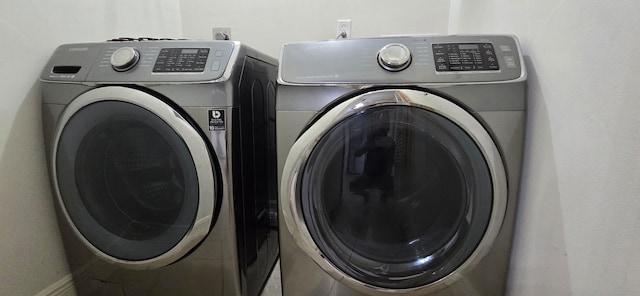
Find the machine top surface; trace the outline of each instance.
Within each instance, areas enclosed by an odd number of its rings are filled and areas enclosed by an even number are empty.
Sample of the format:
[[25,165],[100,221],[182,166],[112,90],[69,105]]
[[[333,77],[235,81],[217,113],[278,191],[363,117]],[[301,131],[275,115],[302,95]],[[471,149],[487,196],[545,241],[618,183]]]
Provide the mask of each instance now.
[[423,36],[336,40],[284,44],[281,53],[281,64],[278,80],[280,84],[287,85],[373,84],[414,84],[489,83],[516,82],[526,80],[526,71],[519,44],[515,36],[503,35],[456,35],[452,36]]
[[142,38],[117,38],[106,42],[67,44],[59,46],[55,51],[41,74],[41,80],[53,82],[117,83],[122,82],[148,82],[152,83],[195,82],[223,80],[228,77],[228,72],[239,53],[240,43],[231,41],[168,40],[164,39]]

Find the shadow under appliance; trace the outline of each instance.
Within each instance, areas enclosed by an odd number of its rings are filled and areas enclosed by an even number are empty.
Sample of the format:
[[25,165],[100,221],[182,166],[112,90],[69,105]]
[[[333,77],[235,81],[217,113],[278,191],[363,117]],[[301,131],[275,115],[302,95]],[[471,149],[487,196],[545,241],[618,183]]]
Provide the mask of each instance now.
[[519,183],[524,134],[526,73],[517,39],[511,36],[435,36],[361,39],[285,44],[282,50],[276,105],[278,161],[280,180],[280,223],[281,269],[284,295],[502,295],[505,289]]
[[275,161],[275,82],[278,61],[237,42],[133,39],[117,39],[109,42],[62,45],[56,49],[41,75],[45,142],[47,146],[52,185],[57,201],[61,230],[78,294],[85,295],[258,295],[278,257],[277,224],[277,191]]

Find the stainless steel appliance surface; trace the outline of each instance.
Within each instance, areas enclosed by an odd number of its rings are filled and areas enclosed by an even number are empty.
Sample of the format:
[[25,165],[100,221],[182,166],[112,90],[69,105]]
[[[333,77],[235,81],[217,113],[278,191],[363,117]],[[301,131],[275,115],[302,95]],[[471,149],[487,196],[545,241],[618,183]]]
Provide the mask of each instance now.
[[103,42],[61,45],[56,49],[41,75],[43,125],[52,185],[55,196],[59,223],[78,295],[258,295],[278,257],[277,196],[275,133],[275,91],[278,61],[238,42],[142,39],[124,38]]
[[290,43],[282,47],[276,104],[278,167],[280,179],[280,237],[283,295],[503,295],[505,288],[518,195],[526,116],[526,71],[517,38],[505,35],[471,35],[467,36],[415,36]]

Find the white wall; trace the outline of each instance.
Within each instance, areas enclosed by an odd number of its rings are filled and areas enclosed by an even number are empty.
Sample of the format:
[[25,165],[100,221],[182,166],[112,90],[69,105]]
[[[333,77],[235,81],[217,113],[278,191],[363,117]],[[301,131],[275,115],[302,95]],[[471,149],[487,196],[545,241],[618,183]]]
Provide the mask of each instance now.
[[279,57],[280,49],[283,43],[302,41],[333,39],[337,37],[337,19],[352,19],[352,38],[370,37],[377,37],[382,35],[438,33],[443,34],[447,32],[449,4],[449,0],[410,0],[396,1],[370,0],[352,0],[348,1],[336,0],[279,0],[261,1],[249,0],[233,1],[181,0],[184,37],[189,38],[212,40],[212,27],[231,27],[231,36],[233,40],[241,41],[274,57]]
[[32,295],[44,290],[68,275],[69,271],[56,220],[48,178],[43,147],[38,76],[42,68],[57,45],[74,42],[100,41],[119,36],[157,36],[182,37],[178,0],[153,1],[149,0],[132,2],[123,0],[84,1],[80,0],[40,1],[4,0],[0,12],[0,129],[0,263],[0,295]]
[[451,33],[512,33],[518,35],[528,58],[529,74],[529,109],[523,183],[509,285],[510,295],[638,295],[640,291],[640,150],[640,87],[638,49],[640,45],[640,2],[633,0],[620,1],[490,0],[452,0],[450,27]]

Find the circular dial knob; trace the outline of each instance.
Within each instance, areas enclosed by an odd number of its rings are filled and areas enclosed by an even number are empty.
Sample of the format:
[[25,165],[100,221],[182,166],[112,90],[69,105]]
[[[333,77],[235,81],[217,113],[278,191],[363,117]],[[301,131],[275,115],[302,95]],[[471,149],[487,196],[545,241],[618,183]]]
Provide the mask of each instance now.
[[406,69],[409,65],[411,61],[411,53],[409,49],[405,45],[398,43],[391,43],[383,47],[378,53],[378,62],[381,67],[389,71],[400,71]]
[[136,49],[129,47],[123,47],[118,49],[111,55],[110,62],[114,70],[121,72],[128,71],[136,65],[140,58],[140,54]]

